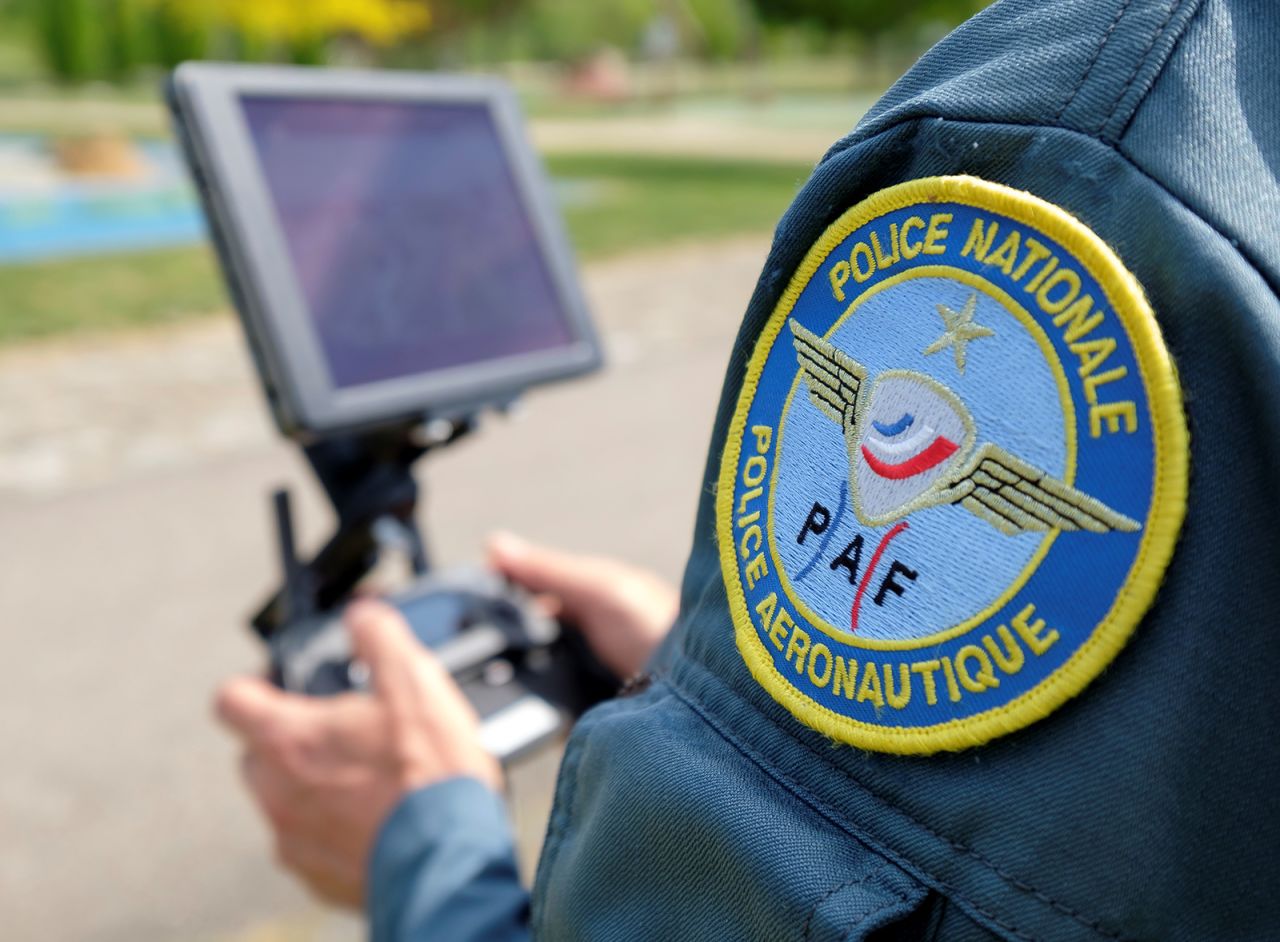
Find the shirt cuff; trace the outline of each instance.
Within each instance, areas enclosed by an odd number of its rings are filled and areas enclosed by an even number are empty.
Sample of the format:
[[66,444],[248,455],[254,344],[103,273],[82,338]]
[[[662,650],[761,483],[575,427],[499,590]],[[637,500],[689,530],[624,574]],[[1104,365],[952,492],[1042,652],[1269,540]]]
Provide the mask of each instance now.
[[501,798],[475,778],[454,778],[411,793],[402,800],[381,828],[370,862],[367,901],[372,942],[402,942],[409,939],[492,940],[522,940],[528,937],[528,896],[519,881],[511,832]]

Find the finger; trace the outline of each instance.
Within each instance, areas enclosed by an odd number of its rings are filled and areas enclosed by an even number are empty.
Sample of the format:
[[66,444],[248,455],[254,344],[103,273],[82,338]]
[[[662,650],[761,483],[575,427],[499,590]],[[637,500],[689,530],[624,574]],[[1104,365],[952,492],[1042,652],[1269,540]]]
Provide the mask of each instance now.
[[353,652],[357,658],[365,663],[373,675],[388,679],[398,671],[403,671],[421,647],[400,612],[384,602],[371,598],[360,598],[350,604],[344,614],[344,622],[351,637]]
[[264,772],[261,757],[251,750],[247,750],[241,754],[240,763],[240,771],[243,780],[251,792],[256,795],[263,783]]
[[286,790],[284,781],[275,767],[256,752],[249,750],[242,755],[240,766],[242,778],[264,813],[276,828],[281,826],[290,804],[285,798]]
[[489,540],[488,549],[490,564],[507,578],[531,592],[559,597],[565,610],[574,611],[600,594],[600,580],[592,559],[539,546],[509,533],[497,533]]
[[564,613],[564,603],[558,596],[544,593],[534,597],[533,602],[537,607],[547,618],[554,619],[560,618]]
[[363,694],[352,693],[325,698],[322,711],[316,717],[314,758],[341,767],[352,762],[360,763],[381,754],[386,747],[386,734],[383,709],[375,699]]
[[391,724],[387,734],[394,737],[414,729],[433,737],[458,735],[479,723],[474,710],[441,661],[413,635],[399,612],[382,603],[357,602],[348,609],[347,622],[353,637],[353,650],[369,665],[375,696],[386,709]]
[[440,662],[416,638],[399,612],[384,603],[371,600],[358,600],[348,607],[344,620],[352,637],[353,652],[369,666],[375,692],[393,708],[405,713],[421,703],[424,683],[429,687],[438,687],[449,678]]
[[217,718],[242,739],[255,740],[262,738],[268,730],[279,724],[294,706],[294,698],[259,677],[240,677],[227,682],[216,692],[214,707]]

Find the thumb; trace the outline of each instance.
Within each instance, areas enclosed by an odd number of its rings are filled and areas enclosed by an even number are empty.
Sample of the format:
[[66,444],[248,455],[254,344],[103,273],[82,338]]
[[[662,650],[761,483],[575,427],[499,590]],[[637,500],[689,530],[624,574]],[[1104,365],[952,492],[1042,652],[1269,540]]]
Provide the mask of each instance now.
[[349,605],[344,615],[344,621],[351,636],[354,656],[369,667],[375,692],[395,702],[405,702],[420,681],[423,663],[437,664],[412,632],[401,613],[386,603],[372,599],[360,599]]
[[220,688],[215,697],[214,708],[217,718],[234,733],[244,740],[260,740],[287,718],[296,704],[291,696],[259,677],[239,677],[229,681]]
[[594,569],[594,560],[532,544],[512,534],[499,532],[490,539],[488,546],[489,561],[493,568],[518,585],[532,593],[551,595],[559,598],[567,612],[578,610],[591,603],[600,593],[600,579]]

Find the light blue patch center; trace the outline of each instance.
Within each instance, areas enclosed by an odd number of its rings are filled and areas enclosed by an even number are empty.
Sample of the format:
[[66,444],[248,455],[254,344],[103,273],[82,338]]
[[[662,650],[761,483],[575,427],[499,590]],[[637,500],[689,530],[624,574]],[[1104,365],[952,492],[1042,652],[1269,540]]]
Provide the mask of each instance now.
[[[983,520],[951,503],[917,509],[877,527],[859,521],[852,500],[844,500],[859,442],[851,449],[842,428],[812,402],[799,375],[778,433],[776,478],[769,530],[792,596],[835,630],[852,631],[851,616],[860,585],[866,581],[858,608],[857,637],[886,640],[920,639],[946,630],[979,615],[1018,580],[1046,538],[1043,533],[1003,534]],[[985,293],[946,277],[928,276],[901,281],[866,298],[826,339],[868,371],[860,394],[868,394],[884,370],[904,370],[922,373],[953,392],[973,418],[975,449],[990,441],[1056,478],[1065,477],[1067,459],[1066,428],[1056,375],[1029,328],[1001,303]],[[957,311],[976,299],[973,322],[994,333],[968,342],[963,373],[949,348],[929,355],[924,352],[946,329],[938,305]],[[917,418],[908,410],[897,410],[897,421],[869,423],[881,439],[892,439],[911,429]],[[896,562],[901,594],[883,586]],[[828,520],[820,535],[805,526],[824,519]],[[903,465],[884,473],[909,474],[911,466]]]

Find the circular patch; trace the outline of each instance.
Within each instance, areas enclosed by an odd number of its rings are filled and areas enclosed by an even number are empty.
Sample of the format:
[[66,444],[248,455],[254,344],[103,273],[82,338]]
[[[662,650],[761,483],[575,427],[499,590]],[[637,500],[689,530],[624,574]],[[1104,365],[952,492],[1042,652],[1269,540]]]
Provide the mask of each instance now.
[[1149,606],[1171,555],[1185,509],[1188,442],[1176,374],[1141,288],[1109,248],[1073,216],[1029,194],[966,176],[918,180],[882,191],[844,214],[808,253],[761,335],[748,369],[724,451],[717,498],[721,558],[740,650],[755,678],[801,721],[847,744],[885,752],[924,753],[974,746],[1042,718],[1090,682],[1120,650]]

